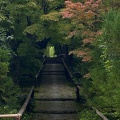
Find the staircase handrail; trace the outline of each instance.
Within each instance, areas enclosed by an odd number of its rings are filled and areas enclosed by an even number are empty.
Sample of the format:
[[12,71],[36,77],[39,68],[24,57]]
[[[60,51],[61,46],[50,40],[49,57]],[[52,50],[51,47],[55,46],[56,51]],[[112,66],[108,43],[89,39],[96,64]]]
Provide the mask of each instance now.
[[37,87],[38,79],[38,77],[41,72],[43,68],[43,66],[46,60],[46,59],[45,57],[42,63],[42,65],[35,76],[35,87]]
[[23,115],[23,114],[25,111],[31,98],[35,97],[34,96],[34,86],[33,86],[30,91],[27,97],[27,98],[24,103],[20,110],[17,114],[0,114],[0,118],[15,118],[16,120],[20,120]]

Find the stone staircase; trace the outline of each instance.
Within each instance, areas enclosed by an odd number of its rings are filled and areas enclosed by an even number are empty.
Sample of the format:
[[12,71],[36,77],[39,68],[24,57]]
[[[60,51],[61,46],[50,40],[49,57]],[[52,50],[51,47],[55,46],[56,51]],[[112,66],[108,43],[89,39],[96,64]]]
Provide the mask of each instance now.
[[40,78],[41,79],[41,83],[39,87],[37,89],[35,93],[35,107],[33,111],[33,119],[31,120],[80,120],[79,114],[80,108],[81,110],[79,103],[76,102],[76,100],[75,87],[71,85],[70,81],[67,78],[65,74],[65,70],[61,59],[59,58],[48,58],[43,69],[42,74]]

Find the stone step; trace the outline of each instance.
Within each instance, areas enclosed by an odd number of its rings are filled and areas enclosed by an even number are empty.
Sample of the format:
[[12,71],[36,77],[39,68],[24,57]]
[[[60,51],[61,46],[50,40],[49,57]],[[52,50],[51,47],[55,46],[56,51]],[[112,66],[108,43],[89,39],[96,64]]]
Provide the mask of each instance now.
[[35,100],[36,105],[34,109],[34,112],[39,112],[44,113],[48,112],[49,113],[78,113],[76,112],[80,110],[80,106],[79,103],[78,103],[74,101],[45,101]]
[[61,84],[57,85],[59,84],[54,83],[50,84],[50,83],[47,85],[42,83],[39,89],[39,92],[35,93],[35,98],[39,99],[42,98],[46,99],[47,98],[53,98],[54,99],[61,98],[66,99],[64,98],[75,99],[76,97],[75,91],[74,87],[69,86]]
[[51,74],[49,75],[41,75],[41,79],[43,80],[45,80],[43,79],[48,80],[48,78],[52,80],[52,79],[56,79],[54,80],[59,79],[61,81],[62,80],[66,80],[66,76],[64,75],[56,75],[52,74],[54,75]]
[[43,71],[41,75],[65,75],[65,72],[63,71],[46,71],[48,72],[44,71]]
[[80,118],[79,114],[46,114],[34,113],[33,117],[34,119],[35,120],[80,120]]
[[37,113],[41,114],[39,113],[50,114],[77,114],[81,111],[75,110],[70,110],[64,111],[66,110],[62,111],[64,110],[60,111],[55,111],[43,110],[39,110],[37,111],[33,111],[33,113]]
[[53,72],[55,73],[42,73],[42,75],[55,75],[59,76],[60,75],[65,75],[65,73],[57,73]]
[[46,62],[45,66],[62,66],[63,68],[63,64],[55,63],[51,64],[47,64]]
[[74,98],[37,98],[34,100],[45,101],[76,101],[76,99]]
[[40,84],[46,84],[47,85],[51,84],[52,86],[53,82],[55,84],[59,84],[57,85],[62,84],[63,84],[63,85],[67,83],[69,81],[67,80],[65,75],[42,75],[40,79],[43,81],[41,81],[42,83]]
[[54,68],[46,68],[42,71],[45,72],[65,72],[65,70],[61,68],[56,68],[58,69]]
[[39,79],[41,82],[40,86],[37,93],[35,91],[35,107],[33,111],[33,119],[31,120],[80,120],[79,113],[81,109],[81,108],[80,104],[76,102],[76,97],[75,90],[76,90],[73,85],[72,87],[71,84],[69,81],[69,80],[66,75],[64,67],[62,63],[62,59],[60,58],[47,58],[47,59],[42,70],[42,71],[41,75]]
[[43,71],[65,71],[64,66],[61,64],[45,64]]
[[55,58],[46,58],[46,63],[52,64],[53,63],[62,63],[62,59],[57,57]]

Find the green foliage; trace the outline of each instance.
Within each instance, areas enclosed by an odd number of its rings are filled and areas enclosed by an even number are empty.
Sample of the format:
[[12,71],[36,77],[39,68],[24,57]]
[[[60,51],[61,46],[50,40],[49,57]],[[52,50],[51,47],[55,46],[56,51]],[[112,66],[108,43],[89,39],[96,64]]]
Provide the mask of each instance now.
[[43,15],[41,17],[42,20],[45,20],[50,22],[54,21],[52,22],[58,22],[59,20],[60,14],[58,12],[54,11],[50,12],[49,14]]
[[[103,27],[103,33],[104,33],[100,39],[99,41],[101,42],[99,46],[102,48],[103,54],[99,57],[101,57],[104,63],[104,66],[107,72],[110,73],[111,73],[115,71],[116,73],[116,69],[117,69],[119,65],[120,51],[119,53],[120,44],[119,40],[120,36],[119,32],[120,30],[120,15],[119,11],[116,11],[112,10],[107,16],[106,14],[105,21]],[[117,73],[119,74],[120,72],[118,68],[116,75]]]
[[106,1],[103,0],[102,1],[104,4],[106,8],[105,9],[108,7],[110,10],[110,8],[119,9],[120,7],[120,1],[118,0],[104,0]]
[[44,40],[44,39],[49,37],[47,32],[44,26],[43,24],[42,26],[41,22],[39,25],[39,23],[37,24],[32,24],[31,26],[27,26],[25,30],[24,29],[24,33],[25,35],[29,34],[37,36],[37,40],[35,41],[40,41]]
[[[22,1],[13,1],[9,2],[12,4],[7,4],[3,11],[3,13],[7,13],[7,17],[9,18],[9,21],[13,21],[7,26],[8,34],[15,36],[14,37],[13,39],[9,39],[9,43],[14,54],[12,54],[13,56],[10,66],[12,75],[16,84],[21,78],[24,79],[24,74],[27,75],[29,75],[30,79],[34,79],[34,77],[38,70],[41,64],[40,60],[43,53],[43,51],[38,49],[41,47],[37,45],[37,42],[44,40],[45,37],[46,39],[45,29],[44,31],[44,26],[40,23],[39,19],[42,13],[41,6],[42,8],[41,4],[38,4],[38,1],[24,0],[20,0]],[[5,24],[2,25],[5,27]],[[28,77],[27,80],[29,80]],[[33,77],[30,77],[31,76]]]
[[85,110],[81,111],[79,115],[80,115],[80,120],[102,120],[95,112],[95,111],[87,109],[83,109]]
[[[3,105],[5,106],[0,106],[0,113],[3,114],[9,113],[12,114],[16,114],[18,112],[17,109],[15,109],[10,106],[6,105],[7,106]],[[13,118],[1,118],[1,120],[13,120]]]
[[8,75],[9,71],[9,63],[11,56],[10,51],[7,47],[7,40],[6,33],[4,28],[0,26],[0,43],[1,41],[0,48],[0,112],[1,114],[8,113],[16,113],[17,109],[19,106],[18,104],[17,106],[18,94],[17,96],[18,92],[20,92],[18,87],[14,85],[13,81],[12,80]]
[[58,11],[59,10],[64,7],[64,0],[58,0],[60,1],[56,0],[48,0],[49,8],[48,7],[49,11],[56,10]]
[[[120,89],[119,91],[120,83],[119,81],[120,77],[120,69],[119,71],[120,64],[120,60],[119,62],[120,54],[119,49],[120,44],[119,40],[120,36],[118,31],[120,30],[120,14],[118,11],[112,10],[105,16],[105,17],[102,28],[103,29],[103,33],[101,37],[98,39],[98,43],[97,44],[98,50],[95,52],[94,53],[95,63],[93,63],[93,68],[90,70],[92,82],[92,88],[89,88],[90,99],[88,101],[89,105],[94,106],[97,108],[98,108],[106,114],[110,120],[116,119],[120,117],[120,110],[118,106],[119,106],[120,102]],[[98,53],[98,55],[100,56],[96,57]],[[99,49],[99,53],[98,51]]]
[[25,113],[22,119],[23,120],[30,120],[32,118],[32,114],[29,114]]

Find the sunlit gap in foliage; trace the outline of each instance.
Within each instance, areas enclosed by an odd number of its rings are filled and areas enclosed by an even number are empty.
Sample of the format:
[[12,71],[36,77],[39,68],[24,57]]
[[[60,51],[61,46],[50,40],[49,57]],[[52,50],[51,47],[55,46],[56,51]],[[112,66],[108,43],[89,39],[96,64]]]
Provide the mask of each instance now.
[[48,45],[46,49],[45,55],[48,57],[56,57],[55,50],[54,46],[52,45]]

